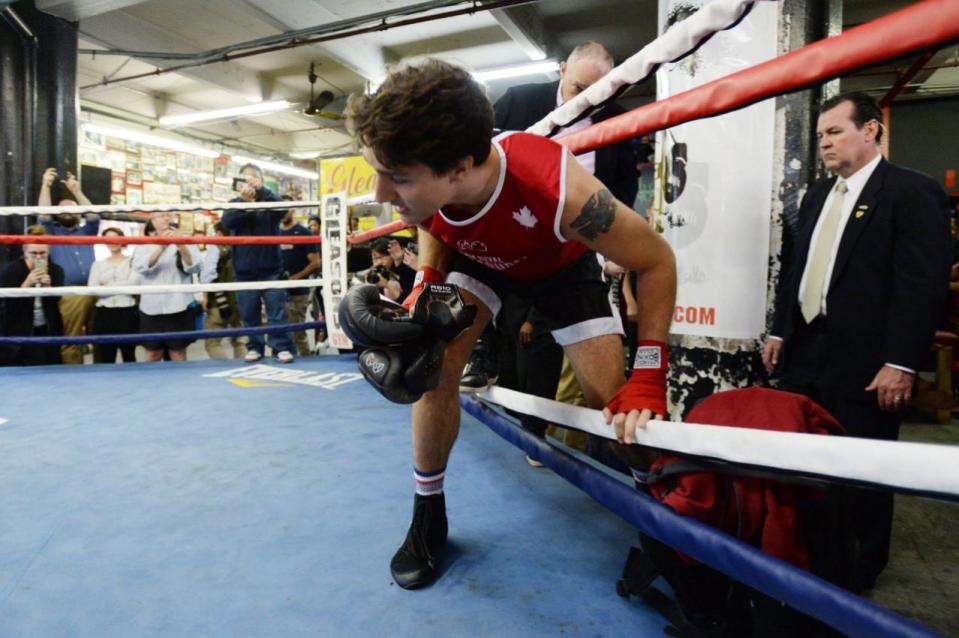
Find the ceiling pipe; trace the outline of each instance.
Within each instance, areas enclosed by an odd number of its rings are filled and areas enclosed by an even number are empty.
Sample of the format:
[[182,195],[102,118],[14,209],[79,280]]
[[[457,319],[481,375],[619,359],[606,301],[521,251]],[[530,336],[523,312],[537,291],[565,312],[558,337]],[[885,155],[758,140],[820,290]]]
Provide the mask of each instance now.
[[[385,17],[375,19],[381,21],[374,25],[340,31],[350,25],[361,24],[375,20],[368,16],[305,30],[290,32],[235,45],[210,52],[204,52],[189,56],[194,61],[148,72],[104,80],[80,87],[82,90],[161,75],[187,69],[259,55],[272,52],[327,42],[364,34],[383,31],[457,16],[533,3],[539,0],[497,0],[478,6],[473,0],[469,7],[387,23]],[[127,55],[137,57],[145,53],[156,56],[155,53],[129,51],[104,51],[84,48],[81,53]],[[317,33],[329,31],[333,26],[347,24],[338,28],[336,33],[299,39],[298,33]],[[442,6],[461,4],[462,0],[454,2],[445,1],[414,5],[420,7],[429,5]],[[246,49],[252,46],[258,47],[249,51],[234,54],[229,51]],[[408,7],[404,15],[408,15],[413,9]],[[431,6],[418,11],[425,11],[435,7]],[[267,42],[267,46],[259,46],[263,42]],[[398,12],[383,12],[393,14]]]

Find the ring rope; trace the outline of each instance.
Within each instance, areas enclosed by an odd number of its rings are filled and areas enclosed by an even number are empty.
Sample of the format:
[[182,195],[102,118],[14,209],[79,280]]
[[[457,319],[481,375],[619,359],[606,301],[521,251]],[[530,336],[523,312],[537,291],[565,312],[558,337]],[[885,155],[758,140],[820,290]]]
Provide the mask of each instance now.
[[662,64],[679,61],[694,52],[718,32],[735,27],[749,14],[757,0],[716,0],[703,6],[690,17],[673,25],[664,33],[611,71],[598,81],[525,130],[543,136],[553,136],[562,128],[567,127],[595,112],[621,95],[627,88],[644,82],[658,70]]
[[179,235],[158,237],[158,236],[113,236],[101,235],[97,236],[81,235],[0,235],[0,244],[14,244],[88,245],[95,244],[145,245],[195,244],[238,245],[322,244],[322,237],[311,235],[235,236],[207,236]]
[[36,337],[16,336],[0,336],[0,345],[48,345],[117,344],[134,342],[179,340],[186,339],[218,338],[259,334],[276,334],[290,332],[297,332],[317,328],[326,328],[325,321],[314,321],[270,326],[248,327],[198,331],[188,331],[153,333],[135,333],[120,335],[84,335],[67,337],[59,336]]
[[[954,446],[807,434],[654,420],[636,434],[638,445],[753,467],[769,469],[782,473],[837,479],[862,485],[876,486],[953,501],[959,500],[959,447]],[[494,386],[475,396],[506,408],[612,440],[616,437],[600,411],[562,403]],[[908,472],[893,473],[895,468],[908,468]]]
[[532,435],[468,395],[460,397],[461,407],[500,436],[549,467],[560,476],[581,489],[605,507],[641,531],[736,580],[754,588],[853,637],[872,638],[930,638],[938,635],[915,622],[850,593],[807,572],[766,554],[716,529],[691,518],[680,516],[667,507],[619,480]]
[[954,0],[924,0],[918,3],[851,29],[839,35],[813,43],[773,59],[593,125],[582,131],[560,136],[556,139],[576,154],[695,120],[726,113],[764,99],[795,91],[865,66],[918,51],[939,47],[959,38],[959,3]]
[[14,206],[0,207],[0,215],[54,215],[67,212],[77,214],[126,213],[147,212],[187,212],[207,210],[237,210],[241,211],[301,208],[320,208],[321,201],[307,200],[305,201],[256,202],[201,202],[197,203],[121,205],[79,205],[66,207],[53,205],[49,206]]
[[20,287],[8,288],[0,288],[0,298],[19,298],[73,296],[83,296],[106,297],[116,295],[142,295],[172,293],[186,293],[303,288],[315,288],[323,286],[324,279],[312,279],[211,283],[156,285],[92,286],[69,286],[24,288]]

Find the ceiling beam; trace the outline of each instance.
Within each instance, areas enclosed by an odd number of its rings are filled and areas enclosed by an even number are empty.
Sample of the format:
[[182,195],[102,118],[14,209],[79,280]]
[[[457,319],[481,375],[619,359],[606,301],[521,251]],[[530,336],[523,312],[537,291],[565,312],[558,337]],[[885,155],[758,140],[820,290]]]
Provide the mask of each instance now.
[[533,5],[522,5],[515,7],[500,9],[494,9],[490,12],[500,26],[524,52],[532,60],[542,60],[559,49],[548,34],[541,15]]
[[36,0],[35,7],[41,11],[68,21],[75,21],[84,20],[105,13],[122,9],[142,3],[147,0]]
[[[367,81],[379,83],[386,76],[386,66],[390,62],[383,48],[366,38],[355,37],[347,39],[312,45],[343,66],[349,69]],[[265,18],[277,29],[284,32],[293,30],[292,25],[311,24],[320,25],[343,20],[353,16],[345,16],[335,13],[317,2],[303,2],[303,0],[244,0],[245,4],[256,8],[261,19]]]
[[[168,51],[187,52],[198,50],[195,44],[168,30],[156,26],[127,13],[118,12],[99,16],[95,19],[84,22],[81,26],[81,35],[101,46],[111,49]],[[262,99],[265,85],[259,74],[234,63],[228,62],[179,70],[179,75],[216,86],[244,97]],[[162,68],[165,63],[152,60],[146,63]]]

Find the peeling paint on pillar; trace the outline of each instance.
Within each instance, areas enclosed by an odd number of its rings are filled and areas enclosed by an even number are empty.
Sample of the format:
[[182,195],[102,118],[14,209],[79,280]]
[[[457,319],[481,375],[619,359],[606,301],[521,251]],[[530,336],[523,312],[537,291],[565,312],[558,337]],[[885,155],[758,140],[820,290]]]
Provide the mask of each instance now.
[[[774,196],[772,200],[766,312],[768,326],[772,313],[776,289],[780,276],[783,248],[796,228],[799,205],[811,177],[811,169],[814,165],[813,128],[813,91],[808,90],[776,98],[776,121],[774,137]],[[761,355],[764,338],[744,340],[673,335],[670,339],[669,398],[671,416],[682,419],[698,401],[713,394],[731,389],[769,383],[769,378],[762,364]],[[786,3],[780,5],[778,48],[780,53],[791,51],[819,38],[823,17],[814,3]]]

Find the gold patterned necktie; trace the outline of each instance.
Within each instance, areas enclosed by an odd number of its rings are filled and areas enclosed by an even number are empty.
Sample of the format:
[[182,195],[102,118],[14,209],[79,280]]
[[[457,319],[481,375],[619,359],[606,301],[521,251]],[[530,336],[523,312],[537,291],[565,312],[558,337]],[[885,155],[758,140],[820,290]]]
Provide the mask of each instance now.
[[801,308],[802,314],[807,323],[811,323],[820,313],[822,305],[822,296],[826,284],[825,279],[839,224],[845,193],[849,190],[844,180],[836,184],[833,200],[821,226],[815,245],[811,251],[808,264],[806,285],[801,302]]

